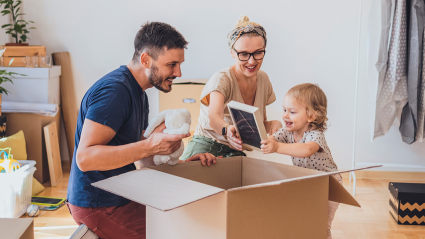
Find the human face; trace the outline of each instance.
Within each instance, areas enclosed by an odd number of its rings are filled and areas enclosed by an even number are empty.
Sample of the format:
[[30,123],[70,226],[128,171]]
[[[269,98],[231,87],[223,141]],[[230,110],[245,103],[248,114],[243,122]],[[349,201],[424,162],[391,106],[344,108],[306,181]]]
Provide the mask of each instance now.
[[180,66],[184,60],[184,49],[164,49],[158,56],[156,60],[153,60],[150,70],[150,74],[148,75],[148,79],[151,85],[160,90],[164,92],[170,92],[172,88],[172,81],[177,77],[181,77],[181,70]]
[[244,35],[237,40],[233,46],[233,48],[231,51],[233,58],[236,60],[235,69],[237,73],[244,76],[248,78],[255,76],[259,70],[262,64],[263,59],[259,60],[255,60],[252,55],[247,61],[240,61],[237,54],[243,52],[248,53],[252,53],[265,50],[265,44],[264,39],[260,36]]
[[286,95],[284,99],[283,106],[283,113],[282,117],[286,130],[297,133],[299,135],[303,135],[305,131],[307,131],[309,127],[309,123],[312,122],[312,117],[309,117],[306,106],[300,102],[290,95]]

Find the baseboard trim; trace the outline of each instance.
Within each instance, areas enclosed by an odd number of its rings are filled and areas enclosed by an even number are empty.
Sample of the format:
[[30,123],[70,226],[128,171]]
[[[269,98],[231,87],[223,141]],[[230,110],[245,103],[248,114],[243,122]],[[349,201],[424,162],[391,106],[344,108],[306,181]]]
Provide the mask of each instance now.
[[361,171],[361,170],[355,172],[357,180],[358,179],[366,179],[379,180],[400,181],[407,181],[412,182],[425,183],[425,172],[416,172],[394,171],[370,171],[372,170],[366,171],[367,170]]
[[374,163],[360,162],[356,162],[355,165],[356,168],[360,168],[365,167],[376,165],[380,165],[383,167],[378,167],[370,170],[376,171],[380,171],[405,172],[424,172],[425,174],[425,167],[424,165],[410,164],[380,163],[381,162]]

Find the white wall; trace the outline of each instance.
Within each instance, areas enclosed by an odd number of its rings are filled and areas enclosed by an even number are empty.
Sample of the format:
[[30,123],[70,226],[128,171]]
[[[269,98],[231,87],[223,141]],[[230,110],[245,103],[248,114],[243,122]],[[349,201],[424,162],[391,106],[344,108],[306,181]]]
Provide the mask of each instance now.
[[[227,1],[219,0],[213,1],[179,0],[148,1],[62,0],[25,0],[24,7],[27,18],[35,21],[37,29],[32,31],[30,43],[46,45],[49,53],[57,51],[67,51],[71,53],[78,98],[81,99],[88,87],[100,77],[122,64],[127,64],[131,57],[133,49],[132,44],[134,36],[139,27],[147,21],[162,21],[170,23],[180,31],[190,43],[182,69],[184,78],[208,78],[216,70],[229,66],[233,62],[228,50],[226,36],[241,15],[247,15],[254,21],[261,23],[267,29],[269,42],[263,68],[270,76],[278,101],[268,109],[269,118],[280,119],[281,101],[285,92],[293,85],[307,81],[318,83],[328,95],[329,107],[329,129],[326,134],[331,149],[338,166],[346,168],[351,167],[353,154],[353,128],[357,118],[356,143],[354,155],[359,165],[371,163],[382,163],[390,170],[418,170],[425,171],[425,149],[423,144],[416,143],[410,146],[402,143],[397,129],[372,143],[371,136],[377,77],[374,67],[376,60],[379,37],[380,10],[379,1],[353,0],[264,1],[242,0]],[[358,70],[359,82],[358,114],[355,116],[355,88]],[[156,90],[150,90],[152,111],[156,111],[158,106]],[[360,63],[357,68],[358,53]]]
[[[0,42],[2,43],[7,42],[11,41],[10,40],[8,35],[4,34],[4,31],[1,31],[0,36]],[[4,16],[0,15],[0,25],[1,25],[5,24],[9,22],[9,18],[6,16]]]

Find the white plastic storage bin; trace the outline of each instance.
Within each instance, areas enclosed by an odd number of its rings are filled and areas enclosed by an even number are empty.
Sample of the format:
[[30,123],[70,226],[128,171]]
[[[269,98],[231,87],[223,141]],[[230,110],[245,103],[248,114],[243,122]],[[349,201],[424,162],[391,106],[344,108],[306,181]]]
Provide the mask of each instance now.
[[3,94],[3,100],[6,101],[38,103],[53,104],[60,104],[59,76],[61,75],[61,66],[53,66],[50,68],[40,68],[18,67],[0,67],[0,69],[21,74],[24,76],[16,76],[12,84],[8,82],[3,85],[9,91],[8,95]]
[[35,169],[36,171],[35,164],[36,162],[32,160],[19,160],[21,167],[17,171],[9,173],[0,173],[0,218],[15,218],[19,217],[25,213],[27,208],[31,204],[32,188],[32,180]]

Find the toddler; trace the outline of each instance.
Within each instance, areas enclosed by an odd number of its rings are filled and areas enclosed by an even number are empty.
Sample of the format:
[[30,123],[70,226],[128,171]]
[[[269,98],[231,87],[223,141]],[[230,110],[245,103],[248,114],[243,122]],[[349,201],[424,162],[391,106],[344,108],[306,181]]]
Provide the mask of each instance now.
[[[271,153],[275,152],[292,156],[292,160],[294,165],[301,167],[319,170],[328,172],[337,170],[337,166],[333,160],[325,139],[324,132],[326,130],[327,112],[327,101],[326,96],[322,90],[316,85],[310,83],[306,83],[295,86],[288,91],[284,98],[283,109],[283,117],[284,127],[280,129],[272,136],[261,142],[261,150],[265,153]],[[337,208],[339,204],[335,202],[329,201],[328,220],[328,238],[331,238],[331,224]],[[341,182],[341,176],[337,174],[336,178]]]

